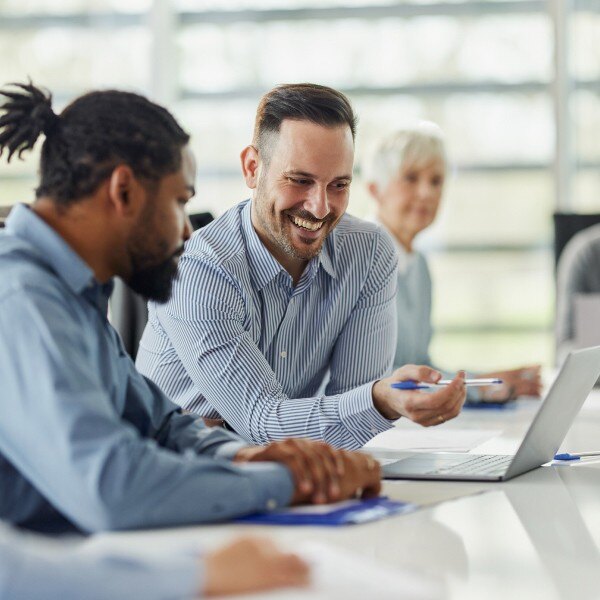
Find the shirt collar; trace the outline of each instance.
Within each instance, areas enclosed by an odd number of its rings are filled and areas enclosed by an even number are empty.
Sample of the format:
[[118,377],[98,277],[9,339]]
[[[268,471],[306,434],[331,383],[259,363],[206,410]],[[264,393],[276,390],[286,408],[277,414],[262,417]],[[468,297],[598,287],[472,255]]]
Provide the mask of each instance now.
[[[241,218],[242,229],[246,242],[248,258],[253,271],[254,279],[259,289],[262,289],[272,280],[285,270],[262,243],[251,222],[251,201],[250,199],[242,209]],[[331,277],[337,277],[331,256],[331,233],[318,256],[312,259],[308,264],[305,270],[305,274],[310,274],[308,278],[312,281],[320,264]]]
[[91,269],[54,229],[47,224],[27,206],[22,203],[14,207],[6,221],[6,232],[27,242],[37,250],[40,257],[75,294],[84,295],[97,305],[103,308],[112,289],[112,281],[103,285],[97,282]]

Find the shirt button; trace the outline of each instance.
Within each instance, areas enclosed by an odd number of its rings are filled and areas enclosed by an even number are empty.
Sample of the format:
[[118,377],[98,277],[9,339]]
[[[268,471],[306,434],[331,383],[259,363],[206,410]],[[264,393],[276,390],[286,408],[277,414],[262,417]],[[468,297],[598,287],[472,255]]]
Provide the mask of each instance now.
[[377,433],[377,429],[376,428],[372,428],[370,429],[371,433],[375,434]]
[[269,510],[273,510],[277,508],[277,501],[274,499],[270,499],[267,501],[266,508]]
[[280,352],[280,357],[284,359],[287,357],[287,352],[285,350]]

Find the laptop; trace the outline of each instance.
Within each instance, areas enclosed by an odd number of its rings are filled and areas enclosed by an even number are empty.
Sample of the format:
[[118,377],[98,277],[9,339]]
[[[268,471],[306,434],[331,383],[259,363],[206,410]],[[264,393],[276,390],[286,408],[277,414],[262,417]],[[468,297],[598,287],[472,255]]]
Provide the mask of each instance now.
[[387,457],[382,462],[383,477],[387,479],[465,480],[482,481],[504,481],[534,469],[552,460],[576,416],[600,375],[600,346],[570,352],[564,362],[558,375],[542,403],[515,455],[491,455],[460,453],[417,453],[389,462],[390,452],[381,453],[373,452],[374,458]]

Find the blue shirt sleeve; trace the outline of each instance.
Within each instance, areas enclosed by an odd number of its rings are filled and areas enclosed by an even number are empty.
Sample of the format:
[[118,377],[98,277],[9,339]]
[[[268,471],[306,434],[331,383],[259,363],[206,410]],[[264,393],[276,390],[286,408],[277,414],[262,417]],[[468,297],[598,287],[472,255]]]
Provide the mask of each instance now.
[[[50,288],[32,286],[25,290],[17,286],[0,299],[0,331],[2,339],[11,341],[0,345],[0,378],[3,388],[3,412],[0,421],[0,453],[59,511],[83,530],[91,531],[172,525],[223,520],[234,516],[288,503],[293,491],[291,475],[284,467],[273,463],[238,465],[217,457],[218,444],[209,441],[213,432],[196,440],[192,423],[181,415],[165,419],[173,410],[169,404],[158,406],[149,400],[148,408],[157,412],[136,422],[136,412],[142,409],[140,389],[130,397],[135,399],[121,411],[116,407],[122,394],[132,394],[132,389],[115,389],[115,381],[102,375],[90,357],[99,341],[85,336],[88,324],[70,309],[64,296]],[[116,368],[130,369],[131,360],[127,359]],[[133,387],[140,386],[142,379],[131,378]],[[178,436],[187,437],[179,446]]]
[[25,535],[0,527],[0,598],[36,600],[60,599],[65,600],[129,600],[133,598],[143,598],[147,600],[170,600],[174,598],[196,598],[201,591],[203,576],[201,559],[198,552],[179,552],[174,555],[137,555],[123,552],[107,551],[93,553],[80,551],[77,547],[35,536]]

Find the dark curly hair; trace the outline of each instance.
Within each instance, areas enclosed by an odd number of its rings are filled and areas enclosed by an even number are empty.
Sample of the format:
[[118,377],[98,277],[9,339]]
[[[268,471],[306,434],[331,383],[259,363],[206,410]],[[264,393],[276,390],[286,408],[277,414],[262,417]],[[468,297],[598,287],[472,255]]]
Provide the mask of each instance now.
[[14,89],[0,89],[0,158],[7,150],[9,163],[14,154],[21,158],[22,153],[32,148],[42,132],[46,136],[41,152],[39,185],[36,190],[36,197],[47,196],[64,206],[93,193],[118,164],[127,164],[141,180],[152,186],[164,176],[177,170],[181,163],[181,149],[189,140],[189,136],[166,109],[137,94],[113,90],[91,92],[76,99],[57,116],[52,109],[52,97],[50,93],[37,87],[31,82],[10,84]]

